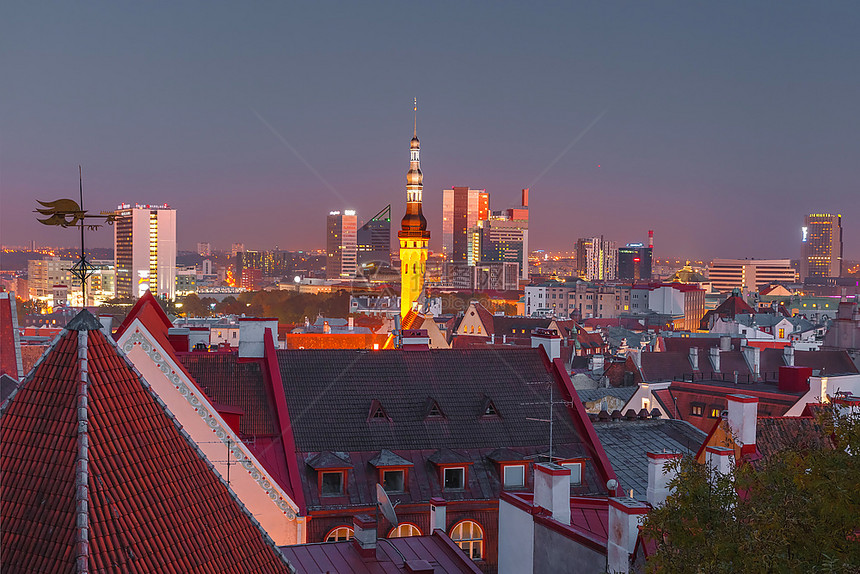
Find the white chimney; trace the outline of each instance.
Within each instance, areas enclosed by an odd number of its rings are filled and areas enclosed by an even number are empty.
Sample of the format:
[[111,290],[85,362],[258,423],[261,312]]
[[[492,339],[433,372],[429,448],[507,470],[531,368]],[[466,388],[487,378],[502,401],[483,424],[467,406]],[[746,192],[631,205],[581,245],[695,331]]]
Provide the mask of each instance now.
[[628,351],[628,357],[632,358],[634,364],[636,368],[641,368],[641,350],[632,350],[632,349]]
[[699,371],[699,355],[697,347],[691,347],[689,350],[689,358],[693,371]]
[[787,366],[795,366],[795,350],[793,344],[784,347],[784,361]]
[[706,462],[709,467],[715,470],[722,475],[726,475],[730,473],[732,467],[734,456],[734,450],[729,448],[713,446],[706,447]]
[[669,463],[682,457],[681,453],[655,453],[647,452],[648,466],[648,484],[646,493],[648,503],[655,507],[663,504],[670,493],[671,493],[668,484],[677,474],[677,469],[669,469]]
[[447,533],[446,510],[447,502],[443,499],[439,497],[434,497],[430,499],[430,527],[431,533],[436,530],[441,530]]
[[348,317],[348,329],[350,332],[354,330],[354,318],[352,317]]
[[755,379],[759,378],[761,364],[760,361],[760,353],[761,349],[757,347],[746,346],[742,348],[746,360],[749,367],[752,372]]
[[353,542],[360,554],[364,557],[368,557],[375,556],[377,541],[377,521],[366,514],[362,514],[353,517]]
[[730,351],[732,347],[731,342],[731,335],[720,335],[720,350],[725,351]]
[[239,342],[238,353],[240,358],[260,358],[264,356],[264,336],[267,329],[272,331],[273,342],[277,337],[278,321],[276,318],[239,318]]
[[607,551],[608,571],[612,573],[628,573],[630,569],[630,556],[635,549],[635,545],[639,532],[639,527],[648,511],[647,505],[634,498],[609,498],[608,532]]
[[491,335],[491,339],[490,343],[493,344],[495,343],[495,333],[492,333]]
[[503,334],[502,337],[502,344],[506,344],[506,339],[507,335],[505,334]]
[[101,324],[104,332],[106,336],[110,336],[112,332],[112,325],[113,317],[110,315],[99,315],[98,317]]
[[720,372],[720,356],[721,350],[718,348],[709,348],[709,357],[711,361],[714,372]]
[[546,353],[551,361],[557,358],[560,358],[561,338],[555,330],[538,328],[533,331],[531,338],[531,347],[535,348],[539,346],[543,346]]
[[553,519],[565,525],[570,525],[570,469],[564,467],[554,463],[540,463],[535,466],[534,504],[551,512]]
[[733,394],[727,395],[728,405],[728,411],[727,422],[736,442],[741,446],[743,453],[749,452],[754,452],[756,440],[757,410],[758,398],[749,395]]

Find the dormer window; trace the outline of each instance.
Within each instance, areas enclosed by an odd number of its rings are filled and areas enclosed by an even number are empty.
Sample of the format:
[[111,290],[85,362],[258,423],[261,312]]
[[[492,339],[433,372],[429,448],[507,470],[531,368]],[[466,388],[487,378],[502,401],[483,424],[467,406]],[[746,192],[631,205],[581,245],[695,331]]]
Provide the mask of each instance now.
[[386,492],[403,492],[405,488],[405,470],[382,470],[382,483],[383,487]]
[[494,403],[488,396],[484,396],[481,404],[480,417],[499,417],[499,412]]
[[326,496],[336,496],[344,494],[344,471],[332,471],[328,472],[322,471],[320,482],[321,495]]
[[429,413],[428,414],[429,417],[441,417],[442,413],[437,403],[434,402],[430,409]]
[[443,469],[443,488],[446,490],[462,490],[465,486],[465,467],[448,467]]
[[386,492],[393,493],[402,493],[408,491],[408,485],[409,469],[413,466],[412,462],[398,455],[384,448],[381,452],[369,460],[369,464],[378,470],[378,482]]
[[506,488],[519,488],[525,486],[526,468],[525,464],[512,464],[502,466],[503,476],[503,486]]
[[582,481],[583,469],[585,461],[583,460],[560,462],[559,465],[570,470],[570,486],[582,486]]
[[391,420],[382,406],[380,402],[375,398],[371,403],[368,415],[368,422],[377,422],[386,421],[391,422]]

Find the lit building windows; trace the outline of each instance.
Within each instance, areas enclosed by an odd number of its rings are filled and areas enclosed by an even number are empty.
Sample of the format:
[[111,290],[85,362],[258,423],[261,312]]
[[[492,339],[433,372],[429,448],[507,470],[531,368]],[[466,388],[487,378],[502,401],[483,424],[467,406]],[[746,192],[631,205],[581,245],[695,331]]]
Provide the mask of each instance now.
[[329,532],[325,539],[326,542],[338,542],[352,540],[354,532],[352,528],[345,526],[335,528]]
[[480,560],[483,556],[483,531],[480,525],[474,521],[464,520],[454,526],[449,534],[451,538],[460,548],[464,550],[469,557],[474,560]]
[[422,534],[421,530],[416,525],[409,523],[401,523],[396,527],[391,529],[388,534],[388,538],[396,538],[417,536],[421,536]]

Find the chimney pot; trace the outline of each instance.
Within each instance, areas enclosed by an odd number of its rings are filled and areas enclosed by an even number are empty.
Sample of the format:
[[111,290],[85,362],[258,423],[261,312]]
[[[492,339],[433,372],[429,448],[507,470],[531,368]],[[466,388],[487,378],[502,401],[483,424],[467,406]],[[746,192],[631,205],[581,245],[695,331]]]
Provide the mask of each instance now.
[[262,358],[264,355],[264,336],[267,329],[272,331],[273,340],[277,338],[278,326],[278,322],[277,318],[239,318],[239,346],[238,353],[240,358]]
[[447,525],[446,510],[447,502],[443,498],[437,497],[430,498],[430,517],[431,533],[436,530],[442,530],[443,532],[447,532]]
[[615,573],[628,573],[630,569],[630,557],[635,548],[635,544],[639,533],[639,528],[648,510],[648,506],[641,502],[631,498],[609,498],[607,554],[608,571]]

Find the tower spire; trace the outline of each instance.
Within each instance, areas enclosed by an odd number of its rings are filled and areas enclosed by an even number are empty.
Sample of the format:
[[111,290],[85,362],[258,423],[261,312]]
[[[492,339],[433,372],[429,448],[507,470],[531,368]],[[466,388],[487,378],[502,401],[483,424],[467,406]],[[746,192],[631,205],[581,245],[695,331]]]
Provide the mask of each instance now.
[[413,304],[421,299],[424,289],[424,279],[430,234],[427,230],[427,222],[422,212],[423,175],[420,169],[420,144],[417,134],[417,98],[413,99],[414,126],[413,137],[410,143],[410,167],[407,173],[407,201],[406,212],[401,222],[401,229],[398,235],[400,247],[401,273],[401,317],[405,317],[408,312],[413,309]]
[[413,137],[417,139],[417,98],[418,97],[414,98],[414,109],[413,107],[414,115],[414,132]]

